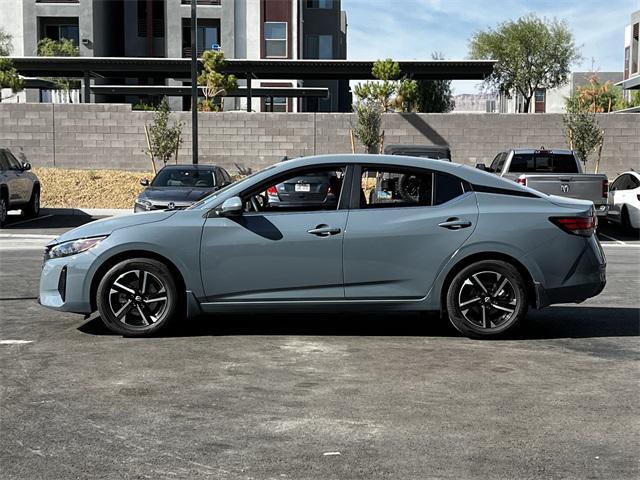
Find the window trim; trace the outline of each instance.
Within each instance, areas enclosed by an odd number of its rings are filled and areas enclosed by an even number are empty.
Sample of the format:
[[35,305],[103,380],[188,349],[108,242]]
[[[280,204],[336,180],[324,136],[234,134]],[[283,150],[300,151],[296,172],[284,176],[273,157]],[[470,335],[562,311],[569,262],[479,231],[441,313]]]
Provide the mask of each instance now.
[[[264,58],[289,58],[289,21],[263,21],[263,31],[264,53]],[[266,24],[285,24],[285,38],[271,39],[266,39]],[[270,41],[285,42],[285,55],[281,56],[268,55],[267,42]]]

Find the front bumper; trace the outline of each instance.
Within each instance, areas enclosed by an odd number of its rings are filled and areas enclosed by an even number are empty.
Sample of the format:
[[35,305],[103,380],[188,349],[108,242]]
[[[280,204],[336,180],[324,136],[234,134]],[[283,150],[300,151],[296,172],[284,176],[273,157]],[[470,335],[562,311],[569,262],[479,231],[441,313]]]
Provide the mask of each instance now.
[[85,283],[89,269],[96,257],[88,251],[75,255],[47,260],[43,265],[40,279],[39,302],[43,306],[59,311],[89,314],[92,310],[88,290]]

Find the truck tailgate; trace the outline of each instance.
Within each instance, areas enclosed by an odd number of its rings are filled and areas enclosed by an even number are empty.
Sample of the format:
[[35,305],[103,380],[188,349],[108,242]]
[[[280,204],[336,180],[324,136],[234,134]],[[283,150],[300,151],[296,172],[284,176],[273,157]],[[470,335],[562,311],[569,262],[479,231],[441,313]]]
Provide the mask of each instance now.
[[541,192],[549,194],[578,199],[589,200],[597,204],[604,204],[606,200],[603,195],[603,182],[607,180],[606,175],[602,174],[526,174],[527,186],[528,186]]

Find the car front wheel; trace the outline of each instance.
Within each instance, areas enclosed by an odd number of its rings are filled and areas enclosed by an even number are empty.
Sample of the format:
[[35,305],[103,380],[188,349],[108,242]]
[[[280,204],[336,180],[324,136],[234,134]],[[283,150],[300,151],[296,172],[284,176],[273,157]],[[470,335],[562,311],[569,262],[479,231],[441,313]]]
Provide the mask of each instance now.
[[179,310],[180,297],[174,278],[166,265],[156,260],[144,258],[138,258],[123,261],[111,268],[101,280],[96,293],[96,301],[99,313],[106,326],[113,332],[127,336],[144,336],[153,334],[167,327],[174,319]]
[[468,337],[489,339],[504,336],[506,332],[512,331],[522,320],[526,315],[528,308],[526,289],[522,276],[514,266],[506,262],[495,260],[488,260],[474,263],[466,267],[456,274],[449,286],[446,300],[449,319],[456,329]]

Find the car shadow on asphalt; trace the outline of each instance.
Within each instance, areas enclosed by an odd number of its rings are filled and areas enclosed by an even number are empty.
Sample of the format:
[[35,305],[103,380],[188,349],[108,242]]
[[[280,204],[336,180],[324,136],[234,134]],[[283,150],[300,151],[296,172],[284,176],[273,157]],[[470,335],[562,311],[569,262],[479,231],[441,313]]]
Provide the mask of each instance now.
[[[181,323],[158,335],[164,337],[225,336],[238,335],[364,336],[410,336],[433,337],[457,337],[461,336],[450,324],[436,313],[423,314],[394,312],[385,314],[308,314],[229,314],[200,317]],[[590,306],[555,306],[540,310],[531,310],[524,324],[512,335],[503,340],[522,340],[640,336],[640,309]],[[77,329],[83,333],[93,335],[114,335],[104,325],[99,317],[93,317]]]

